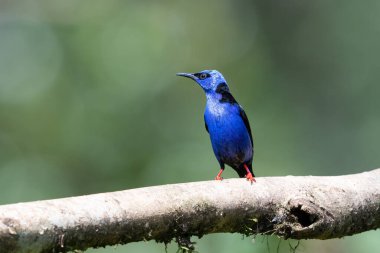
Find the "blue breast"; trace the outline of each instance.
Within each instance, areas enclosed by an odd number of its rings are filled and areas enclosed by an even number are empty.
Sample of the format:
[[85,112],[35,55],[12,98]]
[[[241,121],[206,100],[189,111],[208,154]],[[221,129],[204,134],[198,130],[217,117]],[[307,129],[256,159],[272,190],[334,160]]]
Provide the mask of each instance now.
[[214,153],[219,162],[225,163],[236,168],[242,164],[252,160],[252,146],[249,133],[240,114],[240,106],[237,104],[223,103],[213,100],[209,100],[206,105],[205,112],[205,120],[210,136]]

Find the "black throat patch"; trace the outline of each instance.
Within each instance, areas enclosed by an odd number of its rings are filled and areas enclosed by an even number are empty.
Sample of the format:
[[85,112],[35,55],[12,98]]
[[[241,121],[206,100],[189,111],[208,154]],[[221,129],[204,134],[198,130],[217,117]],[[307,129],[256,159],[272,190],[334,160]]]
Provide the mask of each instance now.
[[228,87],[226,83],[224,82],[220,83],[219,83],[217,87],[215,92],[221,94],[222,96],[219,102],[224,103],[236,104],[237,102],[234,98],[230,92]]

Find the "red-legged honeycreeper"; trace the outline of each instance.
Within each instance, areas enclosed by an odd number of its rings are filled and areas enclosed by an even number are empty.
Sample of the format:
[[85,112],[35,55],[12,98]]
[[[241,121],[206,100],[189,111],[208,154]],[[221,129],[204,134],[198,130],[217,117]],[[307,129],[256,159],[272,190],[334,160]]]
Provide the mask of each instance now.
[[215,70],[206,70],[196,73],[177,73],[177,75],[192,79],[198,83],[205,92],[207,100],[204,115],[205,127],[210,136],[213,150],[221,168],[215,179],[222,180],[221,174],[224,170],[226,164],[232,167],[238,173],[239,177],[245,177],[251,182],[255,181],[254,175],[252,169],[252,164],[254,149],[252,135],[248,119],[243,109],[231,94],[228,86],[222,74]]

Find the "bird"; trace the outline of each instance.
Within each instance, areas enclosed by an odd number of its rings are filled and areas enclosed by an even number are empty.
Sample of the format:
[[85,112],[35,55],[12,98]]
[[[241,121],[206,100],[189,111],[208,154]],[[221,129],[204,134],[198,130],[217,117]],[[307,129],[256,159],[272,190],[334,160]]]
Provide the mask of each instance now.
[[215,156],[218,161],[220,166],[220,170],[215,179],[222,180],[222,175],[226,164],[233,168],[242,179],[244,177],[251,182],[255,182],[255,176],[252,169],[254,150],[254,146],[252,134],[249,122],[246,113],[233,96],[225,79],[219,71],[215,70],[205,70],[195,73],[178,73],[176,75],[192,79],[202,88],[206,96],[206,104],[204,112],[204,116],[205,128],[209,135]]

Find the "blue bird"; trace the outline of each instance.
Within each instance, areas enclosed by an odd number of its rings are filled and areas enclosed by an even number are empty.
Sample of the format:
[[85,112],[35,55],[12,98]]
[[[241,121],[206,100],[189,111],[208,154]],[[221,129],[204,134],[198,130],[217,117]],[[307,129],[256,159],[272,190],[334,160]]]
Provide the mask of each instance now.
[[205,92],[207,100],[204,115],[205,127],[210,137],[214,153],[220,165],[220,170],[215,179],[222,180],[221,176],[225,168],[225,164],[229,165],[238,173],[239,177],[245,177],[251,182],[255,181],[254,175],[252,169],[252,164],[254,149],[252,134],[248,119],[243,109],[231,94],[226,81],[221,73],[215,70],[205,70],[197,73],[177,73],[177,75],[189,78],[197,82]]

